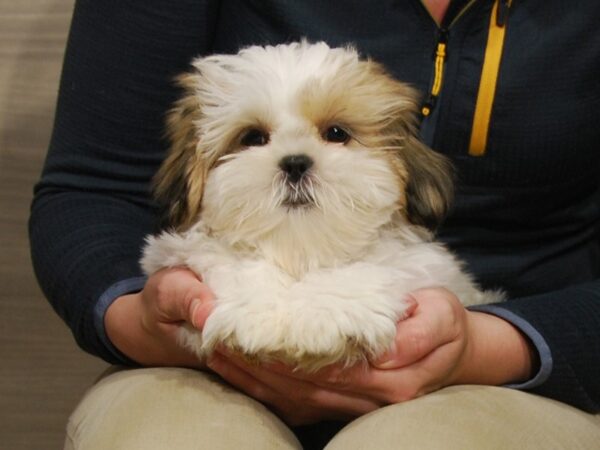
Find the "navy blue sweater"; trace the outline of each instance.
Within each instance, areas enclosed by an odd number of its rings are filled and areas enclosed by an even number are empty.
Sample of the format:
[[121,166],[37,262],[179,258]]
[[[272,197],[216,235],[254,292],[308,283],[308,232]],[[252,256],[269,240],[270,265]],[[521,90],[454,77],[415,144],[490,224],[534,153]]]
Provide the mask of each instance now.
[[[509,320],[529,336],[540,354],[541,366],[535,377],[519,387],[571,404],[588,411],[600,411],[600,88],[600,35],[597,31],[600,2],[589,0],[571,2],[539,0],[513,1],[511,9],[492,16],[493,0],[459,1],[452,6],[442,32],[418,0],[377,2],[377,7],[361,0],[247,1],[77,0],[63,71],[54,130],[41,180],[36,187],[30,222],[31,247],[35,269],[45,295],[70,327],[81,348],[114,363],[128,362],[105,336],[103,313],[117,296],[140,289],[145,284],[138,262],[144,235],[157,230],[157,211],[149,195],[149,181],[165,155],[163,116],[178,94],[171,78],[186,69],[193,56],[218,52],[236,52],[241,46],[291,41],[306,37],[311,41],[324,40],[333,46],[354,43],[361,53],[383,63],[392,74],[420,89],[426,103],[433,84],[435,51],[441,41],[446,43],[442,83],[422,125],[422,134],[430,146],[452,158],[458,173],[458,193],[454,207],[438,236],[463,258],[482,286],[507,290],[510,298],[506,303],[480,308]],[[471,156],[469,147],[491,19],[499,21],[506,30],[483,155]]]

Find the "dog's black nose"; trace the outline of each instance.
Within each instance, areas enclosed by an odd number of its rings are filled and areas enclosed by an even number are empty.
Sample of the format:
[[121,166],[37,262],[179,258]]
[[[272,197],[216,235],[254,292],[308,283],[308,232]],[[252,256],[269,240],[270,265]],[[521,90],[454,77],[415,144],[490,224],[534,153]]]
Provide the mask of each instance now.
[[293,183],[297,183],[302,177],[310,168],[313,164],[313,160],[308,156],[304,154],[298,154],[296,155],[288,155],[282,158],[279,163],[279,167],[286,173],[289,181]]

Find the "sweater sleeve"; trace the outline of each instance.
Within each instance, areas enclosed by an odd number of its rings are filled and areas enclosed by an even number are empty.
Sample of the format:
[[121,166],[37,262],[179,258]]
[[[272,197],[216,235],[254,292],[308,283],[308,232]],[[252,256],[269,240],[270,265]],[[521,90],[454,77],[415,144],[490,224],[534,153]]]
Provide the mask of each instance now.
[[542,364],[534,383],[523,385],[523,389],[567,403],[589,412],[599,413],[600,407],[600,281],[573,286],[558,291],[511,300],[502,304],[481,306],[473,309],[493,314],[508,320],[529,336],[540,354]]
[[29,224],[32,258],[35,271],[42,289],[54,308],[70,327],[79,345],[85,350],[113,363],[123,362],[124,358],[103,339],[94,323],[94,311],[101,300],[106,302],[111,288],[127,286],[128,291],[144,284],[138,261],[144,236],[155,230],[156,212],[149,195],[150,180],[164,155],[166,144],[162,139],[164,114],[178,94],[171,79],[186,69],[193,56],[209,52],[218,10],[218,2],[191,0],[168,2],[157,0],[134,2],[115,0],[77,0],[64,62],[53,133],[41,179],[36,186]]

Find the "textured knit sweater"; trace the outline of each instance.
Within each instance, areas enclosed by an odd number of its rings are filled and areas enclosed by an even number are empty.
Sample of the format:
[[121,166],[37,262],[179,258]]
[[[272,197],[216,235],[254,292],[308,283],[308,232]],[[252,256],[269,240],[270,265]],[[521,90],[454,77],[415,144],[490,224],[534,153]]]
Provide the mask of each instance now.
[[77,0],[63,71],[54,129],[42,178],[36,187],[30,223],[33,263],[44,293],[83,349],[113,363],[129,362],[106,338],[103,323],[104,312],[116,297],[142,288],[144,281],[138,262],[145,234],[157,231],[158,213],[149,194],[149,182],[165,155],[164,114],[179,94],[171,79],[186,69],[193,56],[214,53],[231,53],[246,45],[288,42],[305,37],[312,41],[324,40],[332,46],[352,44],[366,57],[382,62],[394,76],[415,86],[423,95],[422,136],[431,147],[453,159],[458,174],[456,203],[438,236],[461,257],[483,287],[505,289],[510,299],[504,303],[479,308],[510,321],[531,339],[540,356],[540,368],[533,378],[519,387],[592,411],[600,411],[600,82],[600,35],[597,31],[600,3],[595,0],[572,2],[550,0],[506,1],[482,0],[454,2],[441,26],[436,25],[419,0],[370,2],[355,0],[176,1]]

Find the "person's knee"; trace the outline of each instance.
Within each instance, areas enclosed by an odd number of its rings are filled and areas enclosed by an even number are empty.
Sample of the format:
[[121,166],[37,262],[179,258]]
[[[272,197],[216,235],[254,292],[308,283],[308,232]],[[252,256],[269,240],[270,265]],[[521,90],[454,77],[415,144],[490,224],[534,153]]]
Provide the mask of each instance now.
[[339,432],[326,448],[330,450],[375,449],[388,449],[409,448],[434,450],[495,449],[514,448],[523,449],[576,449],[587,450],[597,447],[600,440],[600,417],[588,414],[558,402],[510,389],[479,386],[457,386],[448,388],[412,401],[383,408],[356,420]]
[[104,378],[89,391],[69,420],[66,448],[81,449],[123,449],[204,448],[219,449],[242,448],[288,449],[299,448],[299,444],[290,430],[261,404],[228,387],[210,375],[189,369],[158,368],[121,371]]

